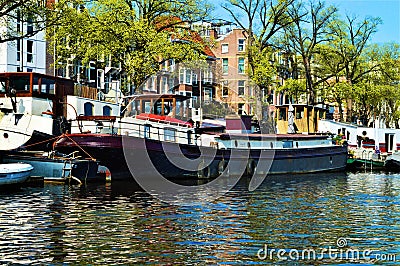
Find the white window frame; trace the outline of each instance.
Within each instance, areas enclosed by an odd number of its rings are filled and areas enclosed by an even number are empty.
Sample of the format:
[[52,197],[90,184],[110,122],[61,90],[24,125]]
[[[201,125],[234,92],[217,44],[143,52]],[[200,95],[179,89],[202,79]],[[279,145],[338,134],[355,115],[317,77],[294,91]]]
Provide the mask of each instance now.
[[179,84],[193,85],[192,84],[192,70],[190,69],[182,68],[180,69],[179,70]]
[[230,52],[229,51],[229,44],[228,43],[225,43],[221,44],[221,52],[222,54]]
[[[245,80],[238,80],[238,95],[239,97],[243,97],[245,94]],[[242,89],[242,94],[241,92]]]
[[229,72],[229,62],[228,58],[223,58],[222,61],[222,73],[223,75],[227,75]]
[[245,40],[244,38],[240,38],[239,40],[238,38],[238,52],[244,52],[245,50]]
[[245,72],[245,58],[243,57],[239,57],[238,60],[238,73],[240,74],[244,74]]
[[[33,63],[34,61],[33,56],[34,52],[33,54],[34,48],[34,41],[30,40],[27,40],[27,59],[26,57],[27,63]],[[31,51],[28,51],[28,49],[30,45],[28,44],[31,44]],[[30,60],[28,60],[29,56],[31,56]]]
[[[229,96],[229,93],[228,80],[224,80],[223,82],[222,80],[222,90],[221,94],[223,98],[225,98]],[[225,95],[224,91],[227,90],[226,92],[227,92]]]

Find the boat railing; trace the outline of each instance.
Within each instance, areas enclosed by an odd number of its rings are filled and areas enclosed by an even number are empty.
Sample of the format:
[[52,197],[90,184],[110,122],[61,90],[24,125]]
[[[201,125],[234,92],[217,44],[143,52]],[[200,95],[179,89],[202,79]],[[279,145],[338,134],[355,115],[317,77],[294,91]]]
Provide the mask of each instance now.
[[141,120],[146,121],[156,122],[161,124],[165,124],[172,125],[180,126],[188,128],[191,128],[191,125],[187,124],[183,122],[172,121],[166,120],[155,118],[148,118],[144,119],[140,118]]
[[[146,139],[151,139],[161,141],[175,142],[177,143],[198,145],[200,137],[194,133],[190,126],[184,126],[181,124],[176,124],[175,122],[169,123],[161,123],[151,120],[143,120],[143,123],[140,123],[132,121],[122,121],[122,119],[119,123],[119,131],[121,135],[126,135],[133,136],[142,137]],[[153,123],[146,123],[151,122]],[[172,126],[174,127],[167,127]]]

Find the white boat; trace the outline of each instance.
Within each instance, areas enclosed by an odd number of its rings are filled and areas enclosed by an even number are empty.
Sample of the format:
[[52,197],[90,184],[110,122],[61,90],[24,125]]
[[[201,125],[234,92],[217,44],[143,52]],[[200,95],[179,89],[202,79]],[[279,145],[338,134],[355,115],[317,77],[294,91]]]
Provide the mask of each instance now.
[[12,185],[24,183],[30,176],[31,172],[34,168],[29,164],[25,163],[8,163],[6,164],[0,164],[0,186],[7,185]]
[[17,163],[15,162],[27,163],[33,166],[32,176],[37,176],[44,177],[44,181],[57,181],[62,182],[71,181],[72,178],[79,183],[90,181],[96,181],[101,179],[97,175],[98,166],[97,161],[74,158],[72,153],[70,156],[55,156],[51,154],[25,151],[20,152],[16,152],[5,154],[3,157],[3,162],[8,163]]
[[0,151],[8,151],[21,148],[31,150],[50,150],[53,142],[58,136],[64,133],[91,132],[96,132],[105,131],[108,125],[94,120],[77,122],[75,118],[80,117],[101,116],[102,118],[118,114],[119,110],[118,104],[97,100],[97,89],[75,85],[72,80],[31,72],[23,72],[13,73],[7,72],[5,73],[0,73]]

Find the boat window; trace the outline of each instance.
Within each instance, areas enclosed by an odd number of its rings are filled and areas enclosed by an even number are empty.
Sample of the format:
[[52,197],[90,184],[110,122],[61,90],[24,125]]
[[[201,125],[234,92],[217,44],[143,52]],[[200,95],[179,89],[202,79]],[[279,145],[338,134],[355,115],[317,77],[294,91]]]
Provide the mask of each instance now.
[[41,93],[54,94],[55,94],[55,82],[56,81],[45,78],[42,78],[41,85]]
[[271,141],[270,146],[272,149],[273,147],[273,143]]
[[279,108],[279,120],[283,120],[286,121],[286,109],[284,108]]
[[175,141],[176,139],[176,129],[170,128],[164,128],[164,140],[167,141]]
[[14,89],[17,91],[24,91],[29,92],[30,88],[30,77],[28,76],[20,76],[16,77],[11,77],[9,82],[10,88],[10,89]]
[[147,124],[145,124],[144,127],[144,138],[150,138],[150,133],[151,125]]
[[296,148],[298,148],[299,144],[298,146],[298,142],[296,142]]
[[234,142],[235,147],[238,147],[238,143],[236,139]]
[[145,108],[145,113],[150,113],[151,111],[151,103],[148,101],[147,100],[144,104],[145,106],[144,110]]
[[5,93],[6,92],[5,87],[5,83],[6,82],[0,81],[0,93]]
[[168,103],[168,102],[165,101],[164,104],[164,109],[162,113],[162,103],[159,101],[158,100],[155,104],[155,108],[154,113],[160,115],[168,115],[170,111],[170,107]]
[[283,148],[293,148],[293,141],[282,141]]
[[38,92],[39,90],[39,78],[36,76],[34,76],[33,79],[33,90],[34,92]]
[[94,105],[92,103],[88,102],[87,102],[85,103],[84,104],[84,115],[87,116],[92,116],[93,114]]
[[304,109],[301,107],[297,107],[296,110],[296,119],[302,119],[304,116]]
[[103,115],[106,116],[110,116],[111,114],[112,109],[111,107],[106,105],[107,106],[103,106]]

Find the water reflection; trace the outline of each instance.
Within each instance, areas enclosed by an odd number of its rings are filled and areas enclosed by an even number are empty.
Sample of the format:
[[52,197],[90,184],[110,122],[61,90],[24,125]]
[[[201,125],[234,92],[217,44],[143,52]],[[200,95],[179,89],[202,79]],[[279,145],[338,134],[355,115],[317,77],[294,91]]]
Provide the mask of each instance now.
[[[271,248],[289,250],[310,248],[319,249],[335,245],[338,237],[346,237],[349,246],[361,249],[373,249],[400,255],[399,245],[400,233],[399,223],[400,217],[399,204],[400,176],[379,174],[326,174],[268,177],[260,187],[252,193],[247,191],[249,180],[243,179],[233,190],[211,203],[197,201],[194,196],[192,206],[175,206],[162,203],[131,183],[93,184],[83,187],[46,185],[41,188],[25,188],[19,191],[0,193],[0,263],[25,264],[61,264],[65,263],[82,264],[172,264],[237,264],[264,263],[286,265],[288,261],[280,261],[275,257],[264,260],[257,259],[257,251],[266,244]],[[319,261],[299,261],[298,264],[333,264],[347,262],[325,258]]]

